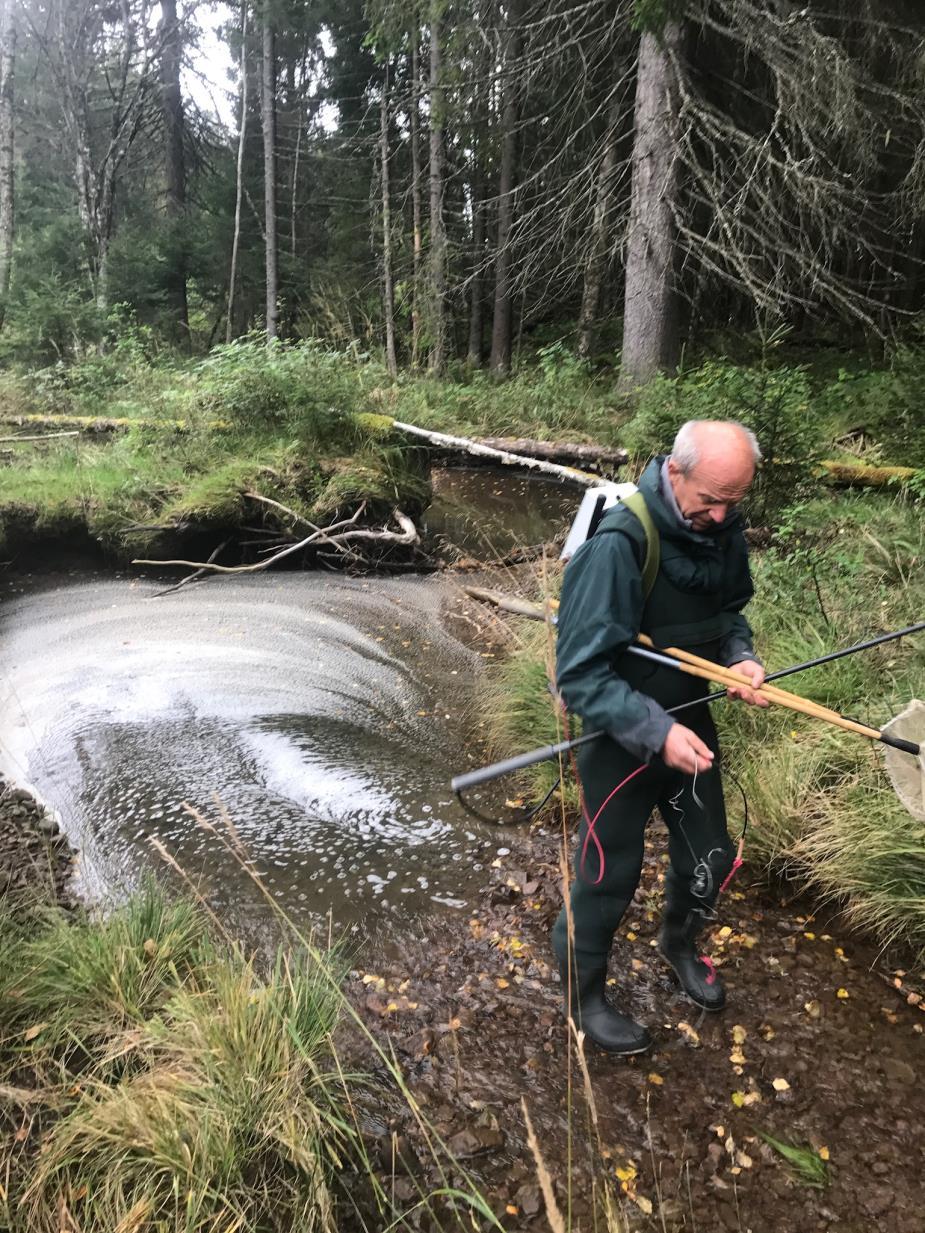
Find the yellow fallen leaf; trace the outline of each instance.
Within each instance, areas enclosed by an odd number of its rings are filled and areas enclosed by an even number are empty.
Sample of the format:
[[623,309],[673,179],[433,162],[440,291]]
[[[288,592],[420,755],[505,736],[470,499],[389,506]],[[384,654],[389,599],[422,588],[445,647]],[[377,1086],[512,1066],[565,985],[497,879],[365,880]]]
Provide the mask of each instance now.
[[27,1041],[33,1041],[48,1025],[48,1021],[44,1021],[28,1028],[24,1033],[24,1039]]
[[823,1146],[818,1149],[818,1153],[820,1157],[824,1161],[828,1161],[830,1158],[830,1152],[828,1146]]
[[507,1204],[505,1210],[507,1215],[515,1216],[519,1214],[519,1210],[517,1206],[513,1204]]
[[507,808],[522,808],[524,805],[524,798],[514,798],[512,799],[506,799],[504,803]]
[[732,1050],[730,1054],[730,1062],[734,1065],[746,1065],[746,1059],[741,1049],[737,1047]]
[[635,1180],[637,1173],[635,1165],[629,1160],[625,1165],[615,1167],[615,1173],[619,1181],[625,1184]]
[[742,1108],[746,1102],[746,1094],[741,1091],[734,1091],[731,1096],[732,1103],[737,1108]]
[[695,1045],[699,1045],[700,1041],[700,1037],[694,1028],[686,1022],[681,1021],[677,1026],[679,1031],[684,1035]]
[[643,1213],[648,1216],[652,1215],[653,1209],[652,1202],[645,1196],[634,1196],[634,1201]]
[[782,1092],[790,1090],[790,1083],[784,1078],[776,1078],[772,1080],[772,1086],[775,1091]]
[[627,931],[626,936],[627,940],[632,941],[630,942],[637,940],[637,934],[632,931]]
[[664,1081],[662,1076],[653,1072],[648,1075],[648,1081],[652,1084],[658,1086],[663,1085]]
[[720,1139],[723,1139],[725,1136],[725,1129],[723,1125],[719,1124],[711,1127],[711,1128]]
[[732,933],[732,928],[729,926],[723,926],[718,932],[716,936],[722,940],[729,938]]
[[736,1154],[735,1159],[738,1166],[744,1169],[752,1168],[754,1163],[752,1158],[746,1153],[740,1149]]
[[731,1174],[736,1176],[740,1175],[742,1171],[740,1167],[736,1165],[737,1166],[732,1166],[729,1170]]
[[503,978],[497,978],[496,983],[497,987],[502,990],[508,988],[510,982]]
[[815,940],[816,936],[814,932],[804,931],[803,937],[810,940]]
[[849,992],[844,988],[839,988],[836,994],[837,998],[844,1000],[849,998]]
[[732,1037],[735,1044],[739,1045],[743,1044],[747,1037],[747,1031],[742,1025],[735,1025],[732,1029]]

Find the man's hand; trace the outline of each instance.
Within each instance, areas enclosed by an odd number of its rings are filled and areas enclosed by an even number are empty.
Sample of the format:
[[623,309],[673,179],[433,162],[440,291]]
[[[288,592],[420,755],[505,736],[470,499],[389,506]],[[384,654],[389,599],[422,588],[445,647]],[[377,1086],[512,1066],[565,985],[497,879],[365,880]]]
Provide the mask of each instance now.
[[740,699],[748,704],[763,707],[769,706],[768,700],[756,694],[754,690],[760,687],[765,678],[765,670],[761,665],[751,660],[743,660],[731,666],[731,670],[750,679],[753,688],[749,689],[744,686],[730,686],[727,692],[730,699]]
[[687,774],[702,773],[710,769],[714,760],[714,753],[693,731],[675,721],[669,731],[661,751],[661,757],[668,766]]

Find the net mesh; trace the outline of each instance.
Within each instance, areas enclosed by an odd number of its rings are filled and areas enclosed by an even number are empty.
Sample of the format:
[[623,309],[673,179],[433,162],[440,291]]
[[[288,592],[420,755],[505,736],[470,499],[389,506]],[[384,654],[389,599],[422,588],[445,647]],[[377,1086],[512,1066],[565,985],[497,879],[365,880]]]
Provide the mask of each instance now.
[[[917,757],[883,745],[886,767],[897,795],[913,817],[925,822],[925,761],[922,754]],[[914,699],[904,710],[887,724],[883,730],[887,734],[920,744],[925,744],[925,703]]]

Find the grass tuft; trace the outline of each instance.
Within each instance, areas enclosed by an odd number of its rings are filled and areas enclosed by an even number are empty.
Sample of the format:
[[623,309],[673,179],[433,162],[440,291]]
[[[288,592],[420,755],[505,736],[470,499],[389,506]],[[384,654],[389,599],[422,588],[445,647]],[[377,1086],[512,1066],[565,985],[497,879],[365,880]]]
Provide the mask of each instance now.
[[788,1174],[799,1184],[813,1188],[822,1189],[828,1184],[829,1178],[827,1164],[813,1148],[780,1141],[763,1131],[758,1131],[767,1144],[785,1161]]

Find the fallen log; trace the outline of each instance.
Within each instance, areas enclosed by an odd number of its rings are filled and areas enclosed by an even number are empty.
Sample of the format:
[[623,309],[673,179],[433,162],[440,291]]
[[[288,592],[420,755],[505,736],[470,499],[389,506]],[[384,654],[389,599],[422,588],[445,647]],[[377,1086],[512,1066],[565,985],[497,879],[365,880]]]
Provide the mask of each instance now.
[[593,444],[579,444],[567,442],[548,442],[531,439],[498,438],[477,438],[478,444],[491,448],[552,462],[588,466],[595,466],[614,471],[628,462],[629,452],[621,448],[613,449]]
[[[165,428],[180,432],[189,431],[194,425],[186,419],[167,419],[136,417],[104,417],[100,416],[23,414],[6,413],[0,410],[0,423],[18,426],[33,426],[57,428],[68,428],[99,433],[110,433],[138,427]],[[205,426],[211,429],[221,430],[230,428],[229,422],[219,419],[207,421]]]
[[463,452],[476,457],[487,458],[503,466],[526,468],[588,487],[595,487],[603,483],[600,477],[579,469],[485,445],[475,440],[423,429],[394,419],[391,426],[396,430],[422,439],[439,448]]
[[900,486],[919,473],[916,468],[904,466],[872,466],[867,464],[830,461],[822,461],[819,465],[828,481],[834,485],[877,487]]

